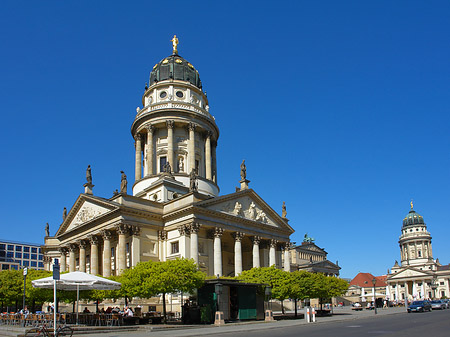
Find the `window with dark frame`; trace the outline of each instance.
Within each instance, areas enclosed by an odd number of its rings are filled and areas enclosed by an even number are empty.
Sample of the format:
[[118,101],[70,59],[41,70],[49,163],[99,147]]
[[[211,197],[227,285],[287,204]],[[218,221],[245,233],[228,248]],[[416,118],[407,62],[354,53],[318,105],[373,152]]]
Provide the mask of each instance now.
[[171,254],[175,254],[179,253],[179,241],[176,241],[171,243]]

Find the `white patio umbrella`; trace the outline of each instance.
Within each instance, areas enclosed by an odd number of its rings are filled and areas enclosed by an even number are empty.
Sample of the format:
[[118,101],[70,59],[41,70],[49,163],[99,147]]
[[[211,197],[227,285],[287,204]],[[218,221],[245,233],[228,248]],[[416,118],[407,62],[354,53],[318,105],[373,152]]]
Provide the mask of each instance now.
[[[76,306],[77,320],[78,325],[78,312],[79,290],[111,290],[120,289],[121,283],[109,280],[101,277],[78,271],[77,271],[59,275],[61,280],[56,280],[56,289],[72,291],[77,291],[77,304]],[[52,276],[32,281],[32,286],[38,288],[54,288],[55,281]],[[56,302],[55,305],[55,311],[56,309]]]

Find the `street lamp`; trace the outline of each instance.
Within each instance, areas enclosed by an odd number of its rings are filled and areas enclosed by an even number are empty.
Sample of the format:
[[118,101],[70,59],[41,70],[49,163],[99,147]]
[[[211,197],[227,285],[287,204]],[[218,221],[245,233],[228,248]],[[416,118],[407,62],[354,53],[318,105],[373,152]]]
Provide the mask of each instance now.
[[376,282],[376,278],[374,278],[372,279],[373,289],[373,296],[374,306],[375,314],[377,314],[376,300],[375,289]]

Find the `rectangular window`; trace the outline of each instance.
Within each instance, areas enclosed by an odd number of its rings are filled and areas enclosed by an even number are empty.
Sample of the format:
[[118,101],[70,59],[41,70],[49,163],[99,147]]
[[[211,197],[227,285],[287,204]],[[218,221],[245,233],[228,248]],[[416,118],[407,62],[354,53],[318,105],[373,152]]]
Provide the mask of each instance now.
[[37,253],[37,248],[33,247],[31,249],[32,254],[33,253]]
[[31,267],[36,267],[37,266],[37,262],[35,261],[31,261]]
[[24,247],[24,250],[22,251],[26,252],[30,252],[30,247]]
[[39,254],[42,254],[42,250],[43,249],[39,248]]
[[43,255],[39,255],[39,260],[43,260]]
[[7,256],[8,258],[12,258],[14,255],[14,253],[12,252],[7,252]]
[[195,167],[196,173],[198,176],[199,172],[199,161],[197,160],[195,160]]
[[31,259],[33,260],[37,260],[37,254],[31,254]]
[[9,265],[5,264],[2,265],[2,270],[9,270]]
[[22,256],[22,253],[16,252],[15,255],[16,258],[20,258],[21,260]]
[[444,285],[445,283],[444,282],[440,282],[440,285]]
[[126,253],[128,254],[130,252],[130,248],[129,243],[126,243]]
[[23,256],[24,259],[29,259],[30,258],[30,254],[28,253],[24,253]]
[[160,173],[164,172],[164,166],[166,165],[167,161],[167,157],[163,156],[161,156],[160,159],[160,171],[159,171]]
[[179,243],[177,240],[176,242],[172,242],[171,245],[171,254],[175,254],[179,253]]
[[115,257],[115,252],[114,248],[111,248],[111,257]]
[[38,265],[39,268],[43,268],[44,266],[43,262],[39,262]]
[[5,257],[6,256],[6,252],[4,251],[0,251],[0,257]]
[[14,250],[14,246],[13,245],[9,245],[7,246],[8,250]]
[[23,266],[28,267],[29,265],[29,261],[23,261]]
[[18,244],[15,248],[15,250],[21,252],[22,250],[22,246],[18,246]]
[[4,244],[0,244],[0,250],[5,250],[6,249],[6,245]]
[[441,298],[444,298],[445,296],[445,291],[441,291]]

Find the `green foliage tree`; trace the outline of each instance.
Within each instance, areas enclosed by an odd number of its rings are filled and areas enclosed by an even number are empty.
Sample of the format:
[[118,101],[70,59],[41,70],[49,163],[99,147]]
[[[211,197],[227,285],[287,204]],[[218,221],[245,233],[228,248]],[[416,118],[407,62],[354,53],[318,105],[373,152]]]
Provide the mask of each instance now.
[[349,285],[346,281],[336,277],[332,276],[326,276],[321,273],[313,274],[313,285],[311,289],[310,298],[319,298],[319,302],[322,308],[323,300],[327,299],[344,294],[347,289]]
[[3,305],[10,306],[16,304],[22,300],[23,292],[23,278],[22,271],[14,270],[4,270],[0,272],[0,297],[3,301]]
[[138,263],[134,268],[125,270],[122,276],[122,287],[124,292],[130,296],[134,297],[149,298],[158,294],[162,294],[163,304],[163,319],[166,320],[166,307],[165,294],[183,291],[181,292],[190,292],[204,284],[205,274],[197,269],[197,266],[192,259],[176,259],[163,262],[155,262],[151,261]]
[[34,310],[36,303],[41,304],[47,301],[53,301],[53,289],[35,288],[32,285],[32,281],[35,280],[51,276],[52,272],[48,271],[31,269],[28,269],[28,273],[26,279],[26,300],[28,307]]
[[[272,293],[271,297],[277,299],[281,301],[290,297],[291,291],[291,278],[290,273],[276,268],[274,265],[270,267],[266,267],[254,268],[244,271],[237,277],[238,280],[242,280],[246,282],[255,283],[260,283],[268,285],[272,288]],[[284,313],[283,305],[282,309]]]

